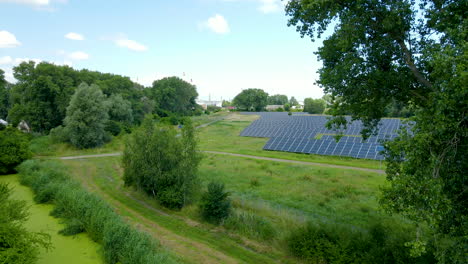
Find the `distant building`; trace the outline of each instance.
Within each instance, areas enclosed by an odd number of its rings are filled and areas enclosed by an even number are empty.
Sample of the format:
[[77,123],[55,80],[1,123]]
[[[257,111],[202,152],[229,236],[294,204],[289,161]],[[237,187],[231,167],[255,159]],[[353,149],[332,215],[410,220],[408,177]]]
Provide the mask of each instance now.
[[274,111],[278,109],[279,108],[283,108],[283,105],[268,105],[265,107],[267,111]]
[[206,110],[208,106],[213,106],[222,107],[222,101],[217,101],[201,100],[197,100],[196,103],[201,106]]

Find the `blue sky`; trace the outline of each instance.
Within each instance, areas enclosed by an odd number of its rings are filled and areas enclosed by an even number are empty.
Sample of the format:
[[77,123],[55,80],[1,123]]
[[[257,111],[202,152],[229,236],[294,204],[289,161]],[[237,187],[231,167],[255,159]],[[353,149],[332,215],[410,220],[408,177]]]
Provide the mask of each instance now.
[[116,0],[112,1],[94,0],[0,0],[0,67],[6,71],[7,79],[12,81],[11,68],[22,60],[32,59],[70,65],[78,69],[84,68],[128,76],[148,87],[154,80],[169,76],[178,76],[192,82],[197,86],[200,99],[207,99],[211,95],[211,100],[231,99],[244,88],[260,88],[271,94],[285,94],[301,100],[307,97],[320,98],[323,94],[322,90],[314,84],[318,76],[316,72],[321,65],[313,53],[322,42],[312,43],[309,38],[300,38],[294,27],[288,27],[283,4],[280,0],[138,0],[132,1]]

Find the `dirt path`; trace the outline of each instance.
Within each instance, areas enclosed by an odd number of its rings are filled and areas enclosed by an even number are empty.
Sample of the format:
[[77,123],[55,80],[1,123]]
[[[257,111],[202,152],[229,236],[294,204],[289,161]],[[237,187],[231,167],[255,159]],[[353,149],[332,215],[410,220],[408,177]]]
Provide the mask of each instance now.
[[[306,165],[323,167],[334,168],[347,169],[364,171],[377,173],[382,174],[386,173],[382,170],[363,168],[349,166],[337,165],[321,163],[302,161],[291,160],[274,158],[259,156],[241,154],[224,152],[214,151],[203,151],[201,152],[219,155],[223,155],[248,158],[253,159],[272,161],[287,163]],[[107,157],[114,156],[119,156],[123,153],[118,152],[116,153],[99,154],[89,155],[71,156],[63,157],[59,157],[59,159],[64,160],[82,159],[91,158]]]

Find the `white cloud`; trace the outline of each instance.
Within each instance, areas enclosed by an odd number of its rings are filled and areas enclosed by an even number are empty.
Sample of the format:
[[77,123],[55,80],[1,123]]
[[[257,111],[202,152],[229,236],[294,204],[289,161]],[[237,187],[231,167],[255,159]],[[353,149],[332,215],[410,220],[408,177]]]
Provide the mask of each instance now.
[[37,6],[47,6],[49,5],[51,1],[47,0],[0,0],[0,3],[11,3],[28,5]]
[[5,65],[12,64],[13,60],[10,56],[3,56],[5,57],[0,57],[0,65]]
[[64,37],[71,40],[84,40],[84,36],[80,34],[74,32],[71,32],[67,33]]
[[266,13],[272,13],[277,12],[281,10],[282,5],[280,0],[260,0],[260,7],[258,8],[261,12]]
[[87,53],[80,51],[76,51],[71,53],[67,56],[71,59],[74,60],[85,60],[89,59],[89,55]]
[[21,44],[16,38],[13,34],[7,31],[0,31],[0,48],[11,48],[16,47],[21,45]]
[[125,37],[121,37],[114,40],[114,41],[117,46],[127,48],[134,51],[144,51],[148,50],[148,47],[136,41],[128,39]]
[[209,18],[205,23],[206,26],[214,32],[220,34],[225,34],[229,32],[230,31],[229,26],[227,22],[224,17],[218,14],[217,14],[214,16]]

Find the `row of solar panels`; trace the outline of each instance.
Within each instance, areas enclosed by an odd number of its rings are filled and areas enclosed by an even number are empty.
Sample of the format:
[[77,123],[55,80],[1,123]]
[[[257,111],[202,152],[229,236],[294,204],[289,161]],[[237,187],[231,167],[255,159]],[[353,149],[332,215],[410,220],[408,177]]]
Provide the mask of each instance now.
[[248,127],[241,132],[240,136],[257,137],[266,137],[270,139],[263,148],[266,150],[272,150],[314,154],[344,156],[381,160],[384,157],[379,153],[383,149],[380,143],[384,140],[391,140],[397,136],[396,131],[403,125],[399,119],[382,119],[379,125],[377,135],[370,137],[364,142],[360,136],[360,133],[363,128],[362,122],[355,121],[348,125],[346,129],[340,130],[339,132],[350,136],[343,136],[338,143],[333,136],[337,131],[327,129],[325,126],[328,120],[328,116],[295,115],[288,116],[287,113],[275,112],[258,112],[256,113],[244,113],[249,114],[261,115],[261,118],[256,120]]
[[366,143],[347,141],[342,141],[336,142],[335,140],[325,139],[320,139],[294,138],[274,137],[269,140],[263,148],[265,150],[270,150],[303,153],[324,155],[345,156],[357,158],[361,158],[381,160],[384,158],[380,153],[381,148],[380,144],[372,143]]

